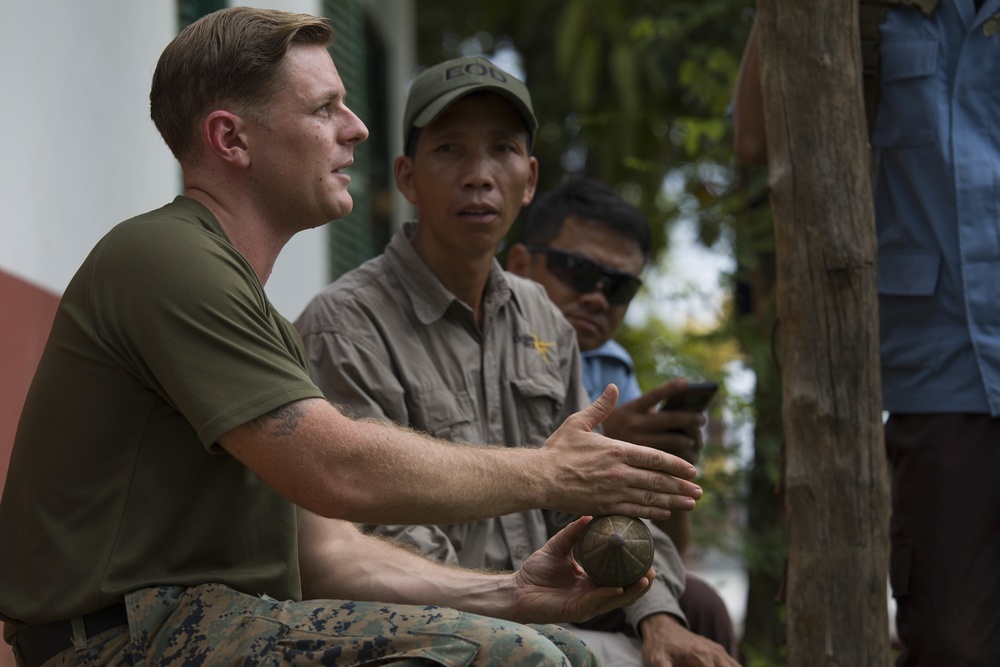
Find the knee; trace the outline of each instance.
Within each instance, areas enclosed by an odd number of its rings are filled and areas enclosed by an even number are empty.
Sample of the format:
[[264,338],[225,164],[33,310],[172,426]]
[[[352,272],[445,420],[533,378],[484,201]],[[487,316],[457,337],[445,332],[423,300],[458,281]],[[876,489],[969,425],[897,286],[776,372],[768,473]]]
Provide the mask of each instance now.
[[597,657],[579,638],[557,626],[540,626],[532,627],[524,625],[508,624],[503,632],[494,633],[489,642],[483,642],[475,663],[477,665],[495,664],[516,665],[559,665],[577,667],[598,667],[600,663]]

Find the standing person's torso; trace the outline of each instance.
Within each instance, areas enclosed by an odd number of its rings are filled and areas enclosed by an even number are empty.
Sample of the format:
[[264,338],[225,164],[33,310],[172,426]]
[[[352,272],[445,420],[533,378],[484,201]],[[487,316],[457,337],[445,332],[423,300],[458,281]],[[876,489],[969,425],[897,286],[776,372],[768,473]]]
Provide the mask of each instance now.
[[908,5],[890,9],[881,27],[879,108],[872,143],[877,161],[876,210],[879,244],[880,331],[884,405],[893,412],[1000,412],[1000,185],[1000,94],[996,85],[995,68],[1000,52],[1000,37],[989,29],[990,16],[1000,11],[1000,0],[988,0],[977,15],[972,0],[941,0],[931,17]]

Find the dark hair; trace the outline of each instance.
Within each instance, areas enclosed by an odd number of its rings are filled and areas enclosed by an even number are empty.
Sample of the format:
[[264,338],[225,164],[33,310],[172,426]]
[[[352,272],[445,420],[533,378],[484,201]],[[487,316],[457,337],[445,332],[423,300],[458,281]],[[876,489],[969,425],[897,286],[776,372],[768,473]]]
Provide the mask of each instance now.
[[208,14],[181,31],[162,52],[154,72],[150,95],[151,118],[177,160],[192,156],[198,142],[198,122],[214,105],[231,104],[234,112],[244,114],[260,123],[267,123],[272,97],[285,82],[287,74],[284,60],[291,43],[327,45],[332,41],[332,29],[324,19],[309,15],[243,7],[233,7]]
[[409,135],[409,138],[405,146],[404,155],[412,159],[416,156],[416,148],[421,132],[421,128],[413,127]]
[[524,243],[534,245],[547,245],[560,234],[564,220],[570,215],[598,222],[610,229],[633,240],[639,245],[644,258],[648,259],[651,245],[651,231],[647,219],[639,209],[628,202],[607,185],[593,179],[580,177],[567,181],[556,188],[539,196],[528,208],[522,228],[521,239]]

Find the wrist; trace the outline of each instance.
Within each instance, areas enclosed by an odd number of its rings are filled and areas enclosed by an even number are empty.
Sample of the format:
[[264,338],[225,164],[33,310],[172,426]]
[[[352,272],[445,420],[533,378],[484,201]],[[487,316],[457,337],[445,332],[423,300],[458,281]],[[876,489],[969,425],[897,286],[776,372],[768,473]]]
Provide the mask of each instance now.
[[474,613],[515,622],[521,622],[516,606],[517,592],[516,572],[502,574],[482,573],[478,576],[482,578],[470,587],[470,594],[471,604],[475,606]]
[[496,573],[466,568],[459,566],[448,566],[448,571],[427,582],[430,586],[421,593],[423,599],[437,605],[451,607],[464,612],[508,620],[517,622],[515,573]]
[[525,509],[541,508],[546,509],[558,509],[552,495],[559,488],[558,484],[552,483],[556,476],[552,469],[550,452],[542,447],[534,448],[525,447],[512,449],[519,454],[514,457],[517,468],[514,474],[522,476],[524,492]]
[[683,623],[676,617],[666,612],[661,612],[646,616],[639,622],[638,627],[640,634],[643,638],[662,632],[667,632],[678,627],[684,627]]

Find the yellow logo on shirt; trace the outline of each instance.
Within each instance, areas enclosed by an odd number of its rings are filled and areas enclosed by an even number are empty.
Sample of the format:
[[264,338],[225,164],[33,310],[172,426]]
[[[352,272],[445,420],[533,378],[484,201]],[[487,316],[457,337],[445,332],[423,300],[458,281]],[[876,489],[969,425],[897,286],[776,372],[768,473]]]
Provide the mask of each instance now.
[[556,347],[556,341],[545,341],[538,337],[535,332],[531,332],[530,338],[526,336],[521,337],[523,343],[527,346],[535,350],[543,359],[547,363],[549,360],[548,355],[549,351]]

